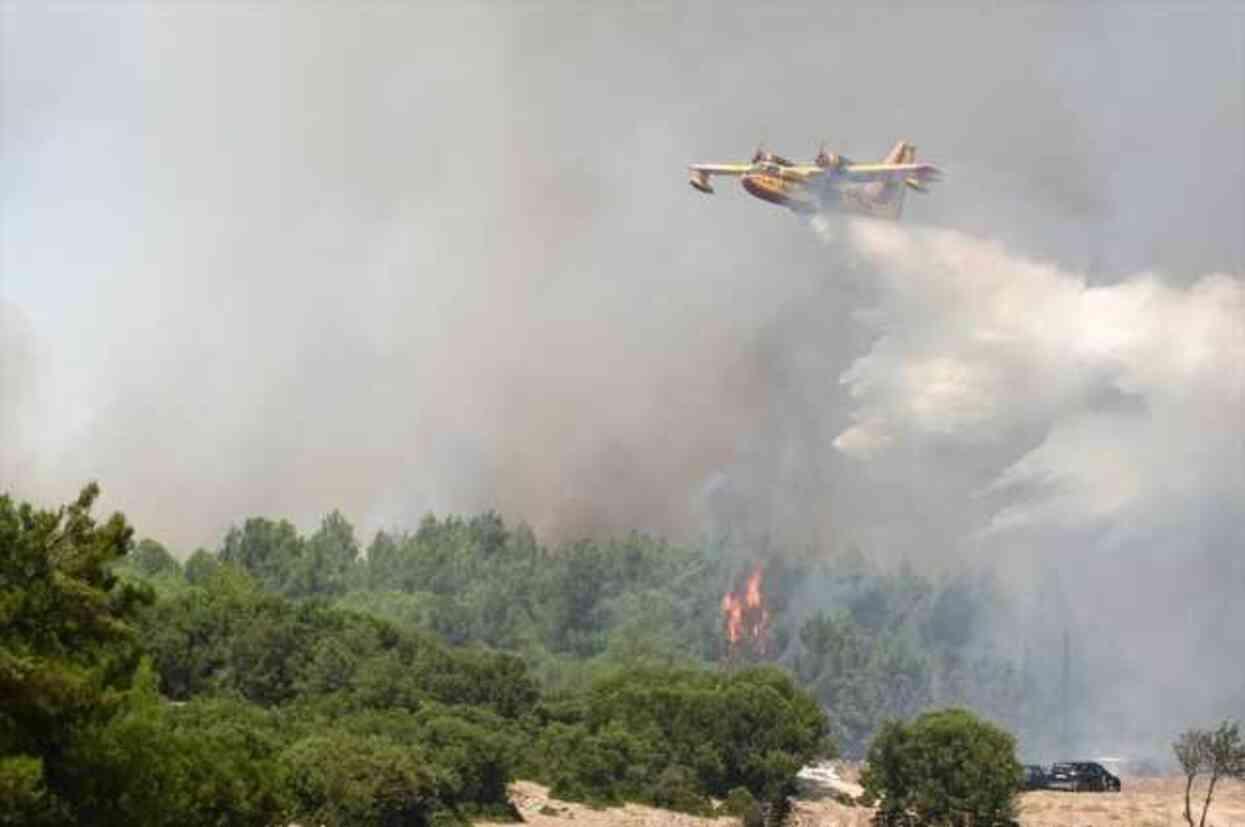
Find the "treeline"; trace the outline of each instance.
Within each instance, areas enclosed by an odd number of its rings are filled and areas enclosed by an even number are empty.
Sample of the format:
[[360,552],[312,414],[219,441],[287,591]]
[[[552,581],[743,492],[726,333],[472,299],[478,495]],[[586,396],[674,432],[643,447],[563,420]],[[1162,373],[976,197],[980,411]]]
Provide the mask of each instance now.
[[[219,554],[195,553],[183,567],[156,542],[132,543],[132,529],[119,514],[100,525],[89,513],[98,490],[92,485],[70,507],[48,512],[0,496],[0,797],[0,824],[270,825],[298,821],[329,825],[462,824],[471,816],[516,817],[506,797],[507,782],[518,776],[546,782],[564,797],[605,803],[634,800],[709,813],[712,799],[784,801],[799,766],[831,750],[823,709],[778,668],[756,667],[727,672],[658,664],[622,671],[600,664],[556,691],[543,687],[522,657],[486,646],[453,647],[437,635],[464,642],[505,634],[504,606],[514,602],[486,558],[529,544],[531,553],[506,562],[508,572],[546,568],[515,584],[530,640],[496,638],[493,646],[549,648],[568,661],[611,649],[610,606],[634,594],[619,584],[642,584],[667,595],[673,582],[657,580],[661,563],[687,554],[659,544],[593,548],[578,576],[607,575],[584,590],[523,532],[508,533],[498,520],[427,522],[413,538],[394,538],[387,581],[371,581],[385,555],[361,560],[348,524],[335,514],[309,539],[286,524],[252,520],[228,536]],[[411,621],[398,623],[344,608],[381,584],[392,599],[388,612]],[[490,598],[504,598],[502,619],[454,591],[485,574]],[[696,637],[675,639],[674,653]],[[418,566],[402,555],[419,550]],[[485,618],[462,610],[474,604]]]
[[991,578],[966,574],[940,581],[916,574],[906,566],[892,572],[879,571],[855,554],[843,559],[810,563],[799,569],[803,591],[823,595],[820,607],[798,625],[798,642],[790,663],[799,680],[831,713],[836,737],[847,754],[862,757],[872,736],[887,720],[906,719],[936,707],[963,706],[1019,732],[1038,688],[1009,658],[993,649],[981,633],[992,625],[1001,598]]
[[862,757],[871,733],[887,718],[905,718],[935,706],[963,705],[1020,730],[1033,689],[1015,665],[979,640],[1001,598],[989,578],[966,575],[935,579],[902,567],[885,571],[854,550],[831,558],[773,554],[763,569],[762,590],[769,615],[766,645],[730,652],[723,630],[721,599],[757,561],[714,545],[687,548],[636,534],[617,540],[570,542],[552,549],[540,544],[526,526],[509,527],[492,512],[467,519],[427,517],[415,532],[380,532],[362,549],[350,522],[334,511],[307,537],[288,522],[255,517],[230,530],[216,553],[197,550],[182,568],[170,553],[151,540],[140,543],[130,566],[171,592],[202,581],[218,566],[229,563],[249,573],[267,592],[298,600],[316,599],[390,621],[399,628],[429,632],[452,645],[475,644],[518,654],[544,689],[585,688],[596,676],[618,668],[718,664],[733,654],[738,662],[775,662],[787,667],[829,712],[837,742],[848,756]]

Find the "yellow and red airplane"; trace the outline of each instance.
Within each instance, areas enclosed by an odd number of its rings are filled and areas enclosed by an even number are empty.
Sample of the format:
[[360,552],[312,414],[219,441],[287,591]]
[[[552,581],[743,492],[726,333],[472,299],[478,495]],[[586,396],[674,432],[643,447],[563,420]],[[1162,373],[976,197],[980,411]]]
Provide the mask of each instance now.
[[691,187],[708,194],[714,193],[709,177],[716,175],[739,177],[745,190],[753,196],[788,208],[798,213],[811,213],[831,209],[845,209],[876,217],[896,219],[900,216],[906,189],[927,192],[927,184],[941,179],[941,171],[930,163],[915,163],[916,147],[901,139],[880,163],[856,163],[843,156],[821,149],[811,163],[796,163],[759,148],[750,163],[689,165]]

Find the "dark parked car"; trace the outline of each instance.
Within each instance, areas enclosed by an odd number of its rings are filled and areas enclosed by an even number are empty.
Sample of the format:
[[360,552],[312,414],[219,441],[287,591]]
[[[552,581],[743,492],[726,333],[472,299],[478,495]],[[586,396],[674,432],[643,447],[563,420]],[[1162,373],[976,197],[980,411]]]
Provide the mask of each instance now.
[[1119,792],[1121,788],[1121,780],[1096,762],[1065,762],[1052,765],[1047,783],[1048,788],[1080,792],[1090,791],[1101,792]]
[[1048,788],[1049,777],[1045,768],[1040,765],[1023,765],[1024,775],[1022,786],[1023,790],[1037,790]]

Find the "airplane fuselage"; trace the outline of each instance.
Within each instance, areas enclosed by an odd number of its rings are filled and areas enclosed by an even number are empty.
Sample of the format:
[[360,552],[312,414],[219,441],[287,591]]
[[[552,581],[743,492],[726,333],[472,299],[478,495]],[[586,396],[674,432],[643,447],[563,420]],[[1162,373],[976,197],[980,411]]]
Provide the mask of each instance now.
[[799,214],[813,213],[828,209],[846,210],[876,217],[897,217],[898,211],[897,199],[880,184],[854,182],[843,179],[832,172],[810,181],[779,170],[749,173],[740,177],[741,185],[750,195],[773,204],[785,207]]
[[766,173],[750,173],[741,176],[741,183],[744,189],[753,196],[771,203],[786,207],[796,212],[815,212],[818,208],[817,203],[806,182],[786,179],[778,175]]

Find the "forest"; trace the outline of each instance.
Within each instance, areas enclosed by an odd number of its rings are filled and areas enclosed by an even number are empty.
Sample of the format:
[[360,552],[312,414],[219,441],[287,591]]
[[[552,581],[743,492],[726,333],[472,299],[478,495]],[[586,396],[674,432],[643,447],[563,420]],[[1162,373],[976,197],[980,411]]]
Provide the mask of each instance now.
[[[287,521],[255,516],[230,529],[216,550],[198,549],[182,561],[153,538],[135,542],[135,531],[119,513],[102,522],[91,515],[98,488],[91,484],[74,503],[52,511],[0,497],[0,691],[8,701],[0,711],[0,822],[16,824],[266,824],[300,818],[326,824],[459,824],[476,815],[513,819],[505,785],[516,777],[547,783],[558,797],[604,805],[630,800],[707,814],[719,800],[783,802],[793,791],[796,771],[815,758],[861,754],[879,723],[953,701],[1003,709],[1021,692],[1016,671],[975,644],[972,628],[991,595],[988,582],[874,570],[859,553],[829,559],[793,556],[748,561],[714,546],[684,547],[641,535],[543,546],[526,526],[509,526],[496,514],[425,519],[414,533],[378,532],[364,549],[346,517],[331,512],[309,536]],[[831,608],[810,604],[808,589],[836,597]]]
[[[0,823],[17,825],[267,825],[300,819],[325,825],[462,824],[472,817],[515,818],[505,785],[518,776],[548,783],[559,796],[603,805],[632,799],[697,813],[713,810],[712,799],[784,801],[802,764],[833,752],[825,712],[783,669],[758,664],[723,670],[676,657],[632,669],[573,665],[599,649],[604,623],[598,590],[570,588],[570,572],[549,564],[494,519],[426,524],[417,543],[428,556],[408,561],[406,541],[360,561],[349,524],[332,514],[313,537],[301,538],[288,523],[252,520],[226,537],[218,554],[195,552],[183,566],[154,541],[133,542],[134,530],[119,513],[100,523],[90,514],[99,489],[93,484],[64,509],[44,510],[0,496],[0,790]],[[580,578],[601,569],[615,592],[621,583],[654,582],[663,547],[619,547],[581,557]],[[530,631],[505,597],[504,573],[543,566],[553,575],[529,575],[528,614],[546,625]],[[529,632],[548,639],[554,661],[569,663],[558,680],[543,681],[517,648]],[[397,588],[378,593],[378,613],[362,613],[370,577],[388,577]],[[561,591],[569,593],[538,612],[531,608]]]
[[[482,647],[519,656],[543,690],[580,690],[611,670],[650,666],[711,668],[770,663],[784,666],[831,715],[832,735],[848,757],[863,757],[869,736],[885,718],[907,717],[932,706],[966,705],[1020,730],[1025,713],[1044,702],[1031,675],[980,638],[1004,598],[988,575],[965,571],[939,577],[917,573],[911,565],[881,568],[855,548],[832,556],[806,551],[770,552],[762,560],[723,544],[677,545],[637,533],[621,538],[564,542],[552,548],[541,544],[526,525],[509,526],[497,515],[426,517],[415,532],[379,532],[362,548],[350,521],[335,511],[322,519],[317,530],[305,537],[288,521],[255,516],[230,529],[216,551],[196,550],[183,566],[155,540],[140,542],[126,570],[172,595],[202,581],[218,566],[229,563],[253,577],[264,592],[302,601],[313,599],[388,621],[397,627],[432,634],[449,645]],[[732,644],[723,605],[725,595],[742,598],[753,577],[759,605]]]

